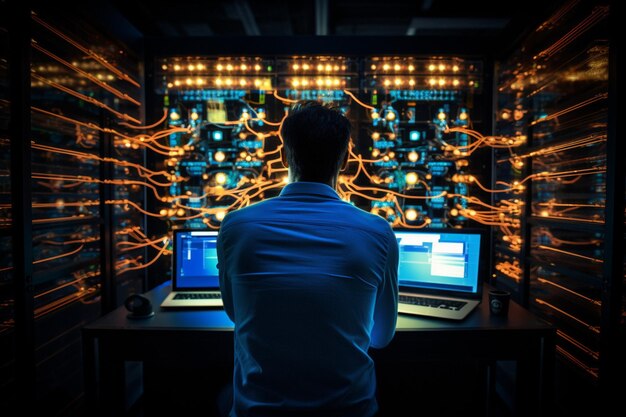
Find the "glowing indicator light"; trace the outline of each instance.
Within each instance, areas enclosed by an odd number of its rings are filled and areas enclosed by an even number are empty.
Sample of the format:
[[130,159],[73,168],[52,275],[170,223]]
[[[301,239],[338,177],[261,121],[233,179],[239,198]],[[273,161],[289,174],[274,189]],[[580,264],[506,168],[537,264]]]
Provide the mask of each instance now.
[[246,71],[248,68],[246,64],[243,64],[240,66],[241,70]]
[[[223,162],[226,158],[225,152],[219,151],[215,153],[214,158],[216,162]],[[222,175],[224,175],[223,173]]]
[[220,210],[215,213],[215,216],[216,220],[220,221],[220,222],[225,218],[226,214],[227,214],[225,210]]
[[196,109],[193,109],[191,113],[190,117],[193,121],[197,121],[199,117],[198,113],[197,113]]
[[416,184],[418,180],[418,176],[417,173],[413,172],[410,172],[406,174],[405,179],[407,184],[412,185]]
[[412,64],[408,66],[408,70],[411,72],[414,71],[415,68],[414,65],[413,66]]
[[389,121],[391,121],[395,119],[396,117],[395,113],[391,111],[389,111],[388,113],[387,111],[385,118]]
[[261,67],[259,64],[256,64],[254,67],[255,71],[260,71]]
[[218,71],[222,71],[223,69],[223,65],[219,64],[216,66],[216,68]]
[[444,86],[446,84],[446,80],[444,78],[440,78],[438,81],[439,86]]
[[219,141],[223,140],[223,132],[221,131],[217,130],[212,132],[212,137],[214,141]]
[[189,65],[188,66],[188,70],[190,71],[194,71],[195,69],[195,65],[191,64]]
[[415,85],[415,81],[414,79],[410,79],[408,82],[408,83],[410,86],[414,86]]
[[441,73],[442,72],[445,70],[445,65],[443,64],[439,64],[438,69]]
[[174,70],[176,71],[180,71],[181,68],[180,65],[176,64],[175,66],[174,64]]
[[376,70],[377,66],[373,64],[371,66],[371,70]]
[[405,211],[405,216],[406,220],[410,221],[414,221],[417,219],[418,215],[417,211],[414,209],[409,209]]
[[452,83],[453,83],[454,86],[458,86],[460,85],[460,81],[458,79],[454,79]]
[[180,118],[180,116],[175,109],[172,109],[170,112],[170,119],[173,121],[179,120]]
[[430,71],[434,71],[436,68],[434,64],[430,64],[428,67],[429,72]]
[[429,78],[429,82],[428,80],[429,85],[433,86],[435,85],[437,81],[433,78],[431,78],[430,80]]
[[419,158],[419,154],[415,151],[410,151],[408,155],[408,160],[411,162],[417,162]]
[[399,64],[395,64],[394,66],[394,70],[396,71],[400,71],[401,67]]
[[310,66],[309,65],[305,63],[305,64],[302,65],[303,70],[309,70],[310,68]]
[[390,69],[390,65],[388,64],[384,64],[383,66],[383,70],[386,71],[388,71]]
[[220,172],[215,175],[215,179],[216,183],[221,184],[222,184],[226,183],[227,179],[226,173]]
[[373,132],[371,136],[372,139],[374,140],[378,140],[380,137],[380,133],[378,132]]
[[294,69],[292,70],[297,70],[295,71],[299,70],[300,66],[297,64],[293,64],[292,68]]
[[454,65],[452,68],[453,72],[457,72],[459,71],[459,67],[458,65]]
[[229,63],[226,67],[227,72],[228,71],[232,71],[233,70],[233,66],[230,64]]

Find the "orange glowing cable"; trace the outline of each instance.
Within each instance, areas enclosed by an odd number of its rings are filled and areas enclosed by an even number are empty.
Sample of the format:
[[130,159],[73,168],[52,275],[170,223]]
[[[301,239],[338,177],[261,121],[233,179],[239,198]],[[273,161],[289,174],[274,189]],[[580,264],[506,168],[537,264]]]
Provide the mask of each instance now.
[[535,300],[538,304],[546,306],[566,316],[579,323],[590,330],[594,331],[594,332],[599,334],[600,332],[599,328],[588,323],[559,308],[550,303],[536,297]]
[[87,237],[82,239],[80,239],[58,242],[59,241],[45,240],[40,241],[40,243],[44,244],[53,245],[58,245],[62,246],[65,245],[81,243],[83,244],[97,241],[101,240],[99,236],[95,236],[91,237]]
[[167,216],[156,213],[149,212],[145,210],[141,207],[135,203],[129,200],[125,199],[121,200],[107,200],[106,199],[105,204],[117,205],[122,205],[127,204],[133,207],[143,214],[153,217],[162,218],[166,217]]
[[551,114],[531,122],[530,125],[533,126],[539,123],[551,120],[573,111],[589,105],[598,101],[604,100],[608,97],[608,93],[601,93],[574,105],[560,111],[555,112]]
[[127,114],[118,112],[112,108],[105,104],[100,101],[71,89],[55,82],[40,76],[34,72],[31,72],[31,76],[36,79],[52,87],[71,95],[84,101],[106,110],[121,119],[131,121],[136,123],[140,123],[140,121]]
[[75,47],[98,62],[119,77],[119,78],[128,82],[139,88],[141,85],[136,81],[132,79],[129,75],[124,73],[111,64],[104,58],[100,56],[91,50],[83,46],[41,19],[33,12],[31,12],[32,19],[59,37]]
[[70,256],[79,252],[84,248],[84,244],[81,244],[78,248],[72,251],[58,255],[33,261],[33,264],[36,264],[48,262],[57,259],[65,257]]
[[279,100],[285,103],[289,103],[291,104],[299,102],[297,101],[299,100],[294,100],[279,96],[276,90],[272,91],[269,91],[268,94],[271,94]]
[[116,276],[118,276],[127,272],[134,270],[144,269],[153,264],[164,254],[172,254],[170,253],[172,252],[167,250],[167,243],[165,243],[163,247],[160,250],[155,256],[155,257],[148,262],[137,266],[124,268],[122,271],[116,271]]
[[131,128],[129,129],[144,130],[154,128],[163,123],[167,118],[167,109],[164,109],[164,113],[161,119],[154,123],[150,125],[142,126],[137,126],[131,125],[125,122],[120,122],[119,124],[126,127]]
[[358,104],[367,109],[371,110],[375,110],[375,107],[368,105],[359,100],[354,94],[347,90],[343,90],[343,92],[349,96]]
[[596,263],[603,263],[602,259],[595,258],[582,255],[572,252],[555,248],[544,245],[539,245],[536,247],[543,250],[555,252],[583,259]]
[[120,91],[106,83],[99,80],[98,78],[75,66],[42,47],[38,43],[31,39],[31,46],[49,57],[74,71],[106,90],[113,94],[119,98],[130,102],[140,107],[140,102],[131,97],[127,94]]
[[31,110],[50,116],[57,118],[75,125],[83,126],[84,127],[89,128],[103,132],[106,132],[106,129],[102,128],[94,123],[81,121],[68,117],[55,113],[39,108],[31,106]]
[[437,195],[427,196],[422,196],[410,195],[397,192],[390,190],[378,188],[370,187],[366,187],[358,186],[352,183],[352,186],[361,191],[365,191],[382,192],[388,194],[393,195],[404,198],[413,199],[431,199],[443,197],[447,195],[447,191],[443,191]]
[[541,283],[553,286],[574,295],[587,301],[591,303],[599,306],[602,304],[601,301],[593,299],[579,293],[568,288],[551,281],[541,278],[537,277],[537,281]]

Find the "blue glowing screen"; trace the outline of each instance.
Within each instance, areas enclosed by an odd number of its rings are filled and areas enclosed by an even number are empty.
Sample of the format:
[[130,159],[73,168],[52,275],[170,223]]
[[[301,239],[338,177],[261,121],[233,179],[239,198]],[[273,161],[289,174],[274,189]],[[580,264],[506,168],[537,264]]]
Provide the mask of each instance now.
[[217,232],[213,231],[181,231],[175,233],[174,252],[175,260],[174,269],[176,288],[209,288],[214,289],[219,287],[219,274],[217,266],[217,252],[216,248]]
[[395,231],[399,246],[399,268],[398,277],[400,286],[418,288],[473,293],[478,291],[479,281],[478,277],[480,253],[480,234],[469,233],[423,232]]

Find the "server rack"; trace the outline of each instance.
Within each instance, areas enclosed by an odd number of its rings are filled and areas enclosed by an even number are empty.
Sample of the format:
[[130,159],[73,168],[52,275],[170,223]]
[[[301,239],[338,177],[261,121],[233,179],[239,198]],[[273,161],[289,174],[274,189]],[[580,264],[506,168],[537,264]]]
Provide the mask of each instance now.
[[[495,135],[519,138],[524,142],[521,146],[493,150],[494,187],[509,187],[508,191],[493,195],[494,206],[508,204],[511,210],[505,214],[503,225],[494,229],[494,283],[512,291],[516,300],[557,327],[557,356],[594,388],[583,394],[589,399],[605,397],[603,404],[617,401],[615,397],[609,398],[610,386],[617,387],[620,383],[613,373],[621,360],[614,350],[619,343],[619,334],[624,328],[623,279],[624,255],[615,248],[623,247],[623,164],[614,158],[620,140],[615,129],[616,61],[617,41],[609,32],[609,5],[602,2],[566,2],[527,36],[512,54],[498,65]],[[572,405],[579,402],[569,393]]]
[[[124,45],[110,38],[78,16],[45,10],[41,13],[20,5],[18,13],[3,13],[2,54],[9,57],[2,62],[2,171],[1,232],[2,252],[0,303],[2,360],[1,398],[9,404],[18,398],[17,393],[28,397],[25,407],[62,414],[74,412],[82,397],[82,375],[80,327],[116,307],[130,294],[144,291],[145,237],[142,233],[145,218],[141,210],[131,210],[132,203],[143,208],[142,170],[143,155],[132,141],[140,138],[142,113],[138,59]],[[5,114],[10,118],[10,152],[3,152],[9,146]],[[12,166],[7,166],[9,154]]]

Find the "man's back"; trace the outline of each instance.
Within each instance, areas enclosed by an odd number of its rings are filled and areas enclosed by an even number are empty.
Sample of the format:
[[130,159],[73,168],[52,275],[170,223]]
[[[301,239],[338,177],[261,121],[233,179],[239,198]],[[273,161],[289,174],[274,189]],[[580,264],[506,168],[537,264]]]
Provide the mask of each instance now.
[[321,183],[297,182],[286,186],[280,196],[232,213],[223,222],[218,241],[221,286],[226,310],[235,324],[234,415],[266,416],[370,416],[376,412],[374,365],[366,350],[371,346],[381,347],[387,344],[394,334],[397,308],[397,243],[389,225],[382,219],[358,209],[340,200],[333,189]]

